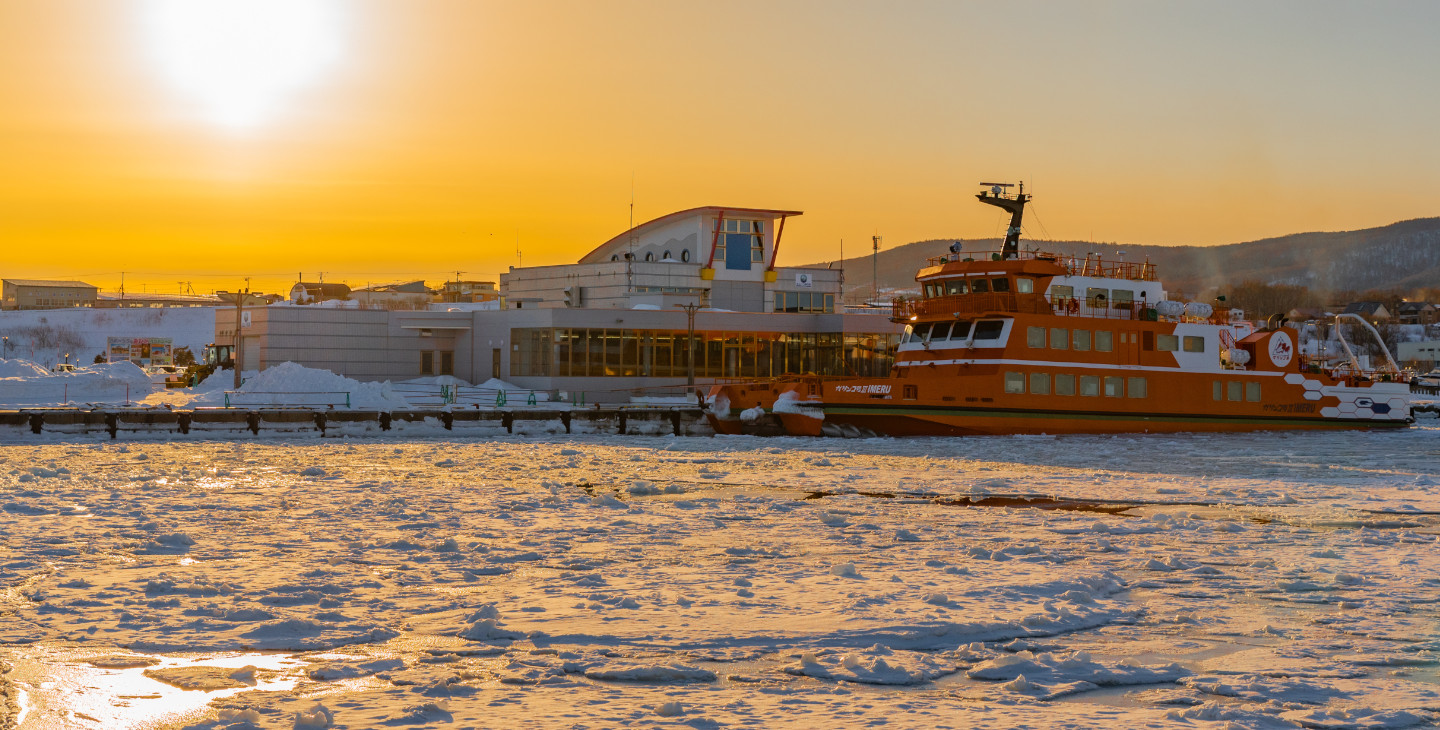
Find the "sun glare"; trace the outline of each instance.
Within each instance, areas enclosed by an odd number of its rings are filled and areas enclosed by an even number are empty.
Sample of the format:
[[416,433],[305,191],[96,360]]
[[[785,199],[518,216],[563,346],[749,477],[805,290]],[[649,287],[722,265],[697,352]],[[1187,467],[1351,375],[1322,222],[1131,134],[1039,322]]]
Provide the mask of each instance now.
[[274,117],[286,99],[315,82],[337,63],[341,54],[341,14],[339,0],[148,0],[143,7],[147,46],[166,78],[201,107],[207,119],[230,129],[249,129]]

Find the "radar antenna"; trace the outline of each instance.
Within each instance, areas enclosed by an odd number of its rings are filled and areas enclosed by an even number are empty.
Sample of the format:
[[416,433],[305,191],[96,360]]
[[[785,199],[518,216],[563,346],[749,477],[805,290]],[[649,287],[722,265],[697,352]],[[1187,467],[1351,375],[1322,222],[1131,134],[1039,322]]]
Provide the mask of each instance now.
[[1024,206],[1031,198],[1024,193],[1023,181],[1018,184],[1018,192],[1012,196],[1007,190],[1014,184],[1002,183],[979,183],[989,189],[978,194],[977,199],[984,203],[999,207],[1010,212],[1012,216],[1010,225],[1003,243],[1001,255],[1001,259],[1013,259],[1018,257],[1020,232]]

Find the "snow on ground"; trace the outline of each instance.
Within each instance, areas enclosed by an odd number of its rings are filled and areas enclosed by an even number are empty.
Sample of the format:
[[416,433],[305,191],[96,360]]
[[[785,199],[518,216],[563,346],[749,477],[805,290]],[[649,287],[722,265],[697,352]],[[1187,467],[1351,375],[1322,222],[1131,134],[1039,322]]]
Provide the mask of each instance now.
[[[228,404],[234,406],[275,405],[302,405],[314,407],[341,407],[374,409],[407,408],[409,404],[404,397],[396,393],[389,382],[362,382],[339,375],[328,370],[310,368],[291,362],[285,362],[246,377],[240,388],[229,396]],[[205,387],[218,378],[221,383],[233,386],[233,372],[220,372],[209,378],[196,389],[203,390],[187,403],[190,407],[203,406],[215,407],[227,405],[226,388]]]
[[0,659],[11,712],[36,727],[639,727],[1283,727],[1350,728],[1429,726],[1440,720],[1440,545],[1440,428],[1431,425],[1402,432],[883,440],[585,437],[154,443],[49,439],[0,448]]
[[215,329],[215,309],[206,307],[95,309],[85,308],[46,310],[0,311],[0,334],[9,338],[9,352],[0,352],[0,357],[31,360],[39,363],[46,369],[63,360],[66,353],[71,355],[70,362],[77,364],[91,363],[97,355],[105,354],[107,337],[148,338],[171,338],[175,347],[188,347],[198,359],[205,344],[213,342]]
[[54,406],[105,403],[110,404],[135,403],[149,396],[153,388],[150,379],[141,368],[129,362],[102,363],[80,367],[75,372],[52,373],[32,361],[13,360],[0,360],[0,407],[31,406]]

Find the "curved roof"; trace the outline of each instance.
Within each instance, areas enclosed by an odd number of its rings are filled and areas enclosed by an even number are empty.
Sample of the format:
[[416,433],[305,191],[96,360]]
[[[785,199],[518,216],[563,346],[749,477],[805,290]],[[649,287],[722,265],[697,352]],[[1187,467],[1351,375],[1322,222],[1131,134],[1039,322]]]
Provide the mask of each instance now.
[[675,212],[638,225],[616,236],[597,247],[580,259],[578,263],[593,263],[607,260],[612,247],[628,242],[631,238],[641,236],[650,230],[684,218],[718,213],[748,215],[762,215],[771,218],[800,216],[803,212],[797,211],[747,208],[742,207],[704,206]]

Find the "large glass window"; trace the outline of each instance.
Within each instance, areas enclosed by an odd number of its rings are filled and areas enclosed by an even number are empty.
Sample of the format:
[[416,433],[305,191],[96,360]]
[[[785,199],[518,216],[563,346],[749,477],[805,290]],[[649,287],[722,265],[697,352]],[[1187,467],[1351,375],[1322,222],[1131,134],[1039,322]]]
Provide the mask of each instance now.
[[1094,333],[1094,343],[1096,351],[1105,352],[1109,352],[1113,351],[1113,332],[1105,330],[1101,330]]
[[1045,373],[1031,373],[1029,377],[1030,392],[1033,394],[1049,394],[1050,390],[1049,374]]
[[1127,384],[1128,388],[1128,396],[1132,398],[1145,398],[1147,393],[1147,379],[1143,377],[1130,377]]
[[1261,384],[1258,382],[1247,382],[1245,385],[1245,393],[1246,401],[1251,402],[1259,402],[1261,399]]
[[1016,293],[1033,293],[1034,287],[1034,280],[1027,277],[1016,277]]
[[1043,327],[1037,327],[1031,326],[1027,328],[1027,346],[1033,348],[1044,348],[1046,343],[1046,329]]
[[722,222],[717,220],[714,225],[720,228],[716,243],[715,257],[723,260],[727,269],[750,270],[753,263],[763,263],[763,221],[726,219]]
[[1004,376],[1004,392],[1011,394],[1023,394],[1025,391],[1025,374],[1017,372],[1006,372]]
[[1072,339],[1073,349],[1077,351],[1089,351],[1091,344],[1091,334],[1089,330],[1079,329],[1074,329]]
[[1049,290],[1051,299],[1056,301],[1063,300],[1067,300],[1074,297],[1074,287],[1066,285],[1052,285]]
[[1009,280],[1006,278],[996,278],[991,280],[991,290],[994,292],[1010,292]]
[[1111,289],[1112,308],[1117,309],[1131,309],[1134,299],[1134,292],[1131,290]]
[[1201,336],[1184,336],[1183,341],[1183,348],[1185,352],[1205,352],[1205,339]]
[[973,293],[985,293],[989,291],[989,282],[984,279],[974,279],[969,282]]
[[1123,397],[1123,378],[1118,376],[1107,376],[1103,378],[1104,394],[1107,397]]
[[972,327],[972,323],[968,321],[957,321],[954,325],[950,337],[950,341],[962,341],[968,339]]
[[984,340],[996,340],[1000,338],[1003,331],[1004,322],[993,320],[981,320],[976,323],[974,330],[973,339],[977,341]]
[[1156,334],[1156,349],[1160,351],[1177,351],[1179,348],[1179,336],[1171,334]]
[[1088,306],[1096,308],[1104,308],[1108,306],[1109,296],[1109,290],[1104,288],[1097,288],[1091,287],[1086,289],[1086,302]]
[[1075,395],[1076,391],[1076,383],[1074,374],[1058,374],[1054,376],[1055,393],[1058,395]]
[[1069,343],[1069,332],[1068,328],[1051,328],[1050,333],[1050,348],[1062,350],[1068,349]]
[[964,279],[955,279],[946,282],[946,294],[951,295],[961,295],[969,293],[968,285]]
[[1083,375],[1079,378],[1080,383],[1079,394],[1083,396],[1099,397],[1100,381],[1099,376]]
[[1227,383],[1227,400],[1232,401],[1240,401],[1242,398],[1242,390],[1243,384],[1239,381],[1231,381]]

